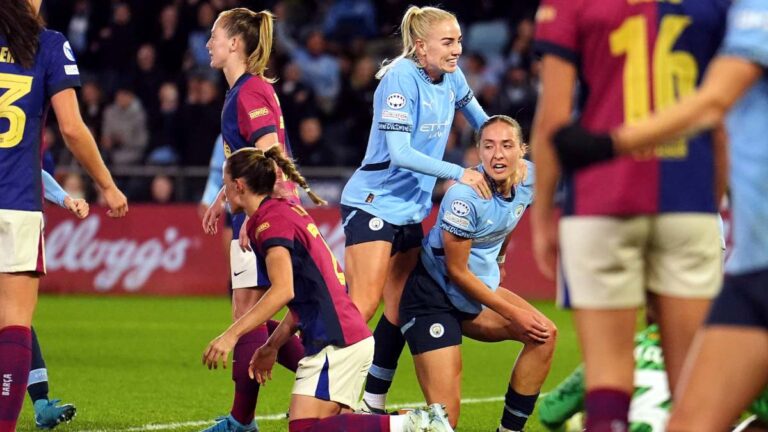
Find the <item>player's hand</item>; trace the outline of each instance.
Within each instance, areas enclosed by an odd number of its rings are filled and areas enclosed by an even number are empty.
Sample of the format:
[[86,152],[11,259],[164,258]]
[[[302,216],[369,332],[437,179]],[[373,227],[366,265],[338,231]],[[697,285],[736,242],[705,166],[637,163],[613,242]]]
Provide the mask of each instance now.
[[202,359],[203,364],[207,366],[209,370],[218,368],[218,363],[221,362],[222,368],[226,369],[226,366],[229,352],[232,350],[237,342],[237,338],[232,335],[228,332],[224,332],[223,334],[215,338],[209,343],[204,352]]
[[561,166],[566,170],[573,170],[585,167],[600,162],[612,159],[614,156],[614,147],[612,139],[609,134],[593,134],[582,127],[577,123],[572,123],[559,129],[555,134],[553,138],[556,150]]
[[238,239],[239,245],[242,251],[245,252],[251,251],[251,247],[247,232],[247,224],[248,218],[247,215],[240,228]]
[[128,213],[128,204],[126,196],[114,185],[107,188],[102,191],[102,195],[106,204],[109,208],[107,215],[114,218],[123,217]]
[[68,196],[64,200],[64,205],[69,211],[80,219],[83,219],[88,216],[89,212],[89,204],[83,199],[74,199]]
[[492,195],[490,188],[483,174],[472,168],[466,168],[462,176],[458,181],[471,187],[484,199],[490,199]]
[[531,215],[531,222],[533,250],[535,260],[540,272],[546,277],[551,280],[555,280],[556,275],[558,247],[557,232],[557,225],[551,209],[544,209],[538,208],[535,203]]
[[513,307],[513,311],[505,316],[509,321],[512,332],[524,342],[529,341],[535,343],[544,343],[550,338],[550,327],[546,318],[535,312],[517,307]]
[[515,180],[515,184],[521,183],[527,178],[528,174],[528,165],[525,160],[521,158],[518,162],[516,173],[514,180]]
[[217,233],[218,223],[219,218],[223,214],[225,207],[225,203],[218,200],[216,200],[205,212],[202,219],[202,225],[204,232],[208,234],[213,235]]
[[277,359],[278,350],[266,344],[255,351],[249,364],[249,375],[251,379],[255,379],[260,385],[265,385],[267,380],[272,380],[272,369]]

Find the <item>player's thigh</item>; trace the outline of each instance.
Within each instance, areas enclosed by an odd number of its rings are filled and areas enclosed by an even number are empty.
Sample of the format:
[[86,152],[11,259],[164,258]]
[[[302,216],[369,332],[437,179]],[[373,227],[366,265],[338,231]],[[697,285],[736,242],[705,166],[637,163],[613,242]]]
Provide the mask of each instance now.
[[39,281],[39,276],[35,273],[0,273],[0,329],[7,326],[18,325],[27,327],[31,326],[32,319],[37,300]]
[[651,233],[648,244],[646,273],[648,290],[659,295],[681,298],[700,299],[708,300],[714,298],[720,290],[723,273],[723,260],[719,222],[716,214],[696,213],[674,213],[658,215],[651,218]]
[[558,284],[558,302],[566,307],[597,309],[613,309],[637,307],[644,303],[645,295],[644,277],[645,273],[645,247],[650,229],[649,217],[639,216],[626,218],[569,216],[561,219],[559,227],[560,255],[560,272]]
[[266,289],[260,288],[238,288],[232,290],[232,308],[233,320],[236,320],[243,316],[253,306],[259,301],[266,291]]
[[383,295],[385,306],[385,314],[390,322],[397,324],[399,320],[399,303],[406,282],[409,276],[415,267],[419,259],[420,247],[416,247],[405,251],[396,253],[390,261],[390,267],[385,286]]

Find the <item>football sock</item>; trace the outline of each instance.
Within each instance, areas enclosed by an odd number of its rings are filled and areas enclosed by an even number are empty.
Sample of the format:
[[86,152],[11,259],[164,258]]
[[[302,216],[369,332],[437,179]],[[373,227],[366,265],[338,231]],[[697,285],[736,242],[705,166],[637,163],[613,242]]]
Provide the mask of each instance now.
[[[278,350],[277,362],[294,373],[297,370],[299,361],[305,356],[304,348],[299,337],[294,335]],[[266,323],[269,335],[272,334],[279,324],[280,323],[274,320],[270,320]]]
[[289,422],[289,432],[327,432],[350,431],[383,432],[390,432],[390,416],[362,414],[342,414],[321,419],[316,418],[293,420]]
[[49,391],[47,371],[45,363],[34,327],[31,327],[31,341],[32,345],[31,358],[31,368],[27,385],[27,392],[33,402],[43,399],[47,401]]
[[385,409],[386,396],[391,385],[397,367],[397,363],[404,346],[405,340],[398,326],[391,323],[383,314],[374,331],[375,347],[373,363],[368,374],[363,398],[370,407],[378,409]]
[[233,418],[242,424],[249,424],[253,419],[259,391],[259,385],[257,381],[249,378],[248,371],[249,363],[254,352],[266,342],[267,338],[267,327],[262,325],[241,337],[235,346],[233,351],[232,378],[235,383],[235,394],[231,414]]
[[501,425],[508,429],[517,431],[522,430],[529,417],[533,412],[535,404],[539,395],[538,393],[531,395],[522,395],[518,393],[509,384],[505,397],[505,404],[501,420]]
[[31,335],[30,328],[21,326],[8,326],[0,329],[0,432],[13,432],[22,406],[31,363]]
[[588,391],[585,399],[586,419],[586,430],[593,432],[623,432],[628,430],[628,413],[631,399],[629,394],[617,389],[605,388],[599,388]]

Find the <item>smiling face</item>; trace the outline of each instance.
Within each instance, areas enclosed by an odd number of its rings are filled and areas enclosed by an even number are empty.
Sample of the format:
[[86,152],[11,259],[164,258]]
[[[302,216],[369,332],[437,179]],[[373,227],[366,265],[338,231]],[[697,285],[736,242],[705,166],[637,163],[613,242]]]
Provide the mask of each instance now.
[[521,159],[524,153],[522,145],[518,133],[514,127],[504,122],[496,122],[489,125],[484,128],[479,142],[479,149],[480,157],[484,170],[492,179],[498,183],[505,182],[515,176]]
[[458,66],[458,60],[462,52],[462,36],[460,28],[455,19],[446,19],[437,22],[433,25],[427,37],[423,39],[417,39],[415,43],[417,56],[420,62],[432,79],[438,79],[442,74],[447,73],[454,72]]

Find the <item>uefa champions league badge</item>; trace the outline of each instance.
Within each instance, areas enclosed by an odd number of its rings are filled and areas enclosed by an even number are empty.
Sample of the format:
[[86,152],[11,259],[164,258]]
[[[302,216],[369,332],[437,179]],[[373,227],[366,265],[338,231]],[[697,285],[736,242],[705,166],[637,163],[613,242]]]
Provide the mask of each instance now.
[[389,107],[393,109],[399,109],[403,108],[406,104],[406,98],[402,94],[396,93],[392,93],[386,98],[386,102]]
[[66,41],[63,45],[63,52],[66,58],[70,61],[74,62],[76,60],[75,59],[72,48],[71,47],[69,41]]
[[455,215],[460,216],[465,216],[469,214],[470,210],[470,205],[465,202],[461,200],[454,200],[451,204],[451,210]]
[[439,323],[435,323],[430,326],[429,331],[430,335],[434,338],[439,338],[443,336],[445,331],[443,325]]

